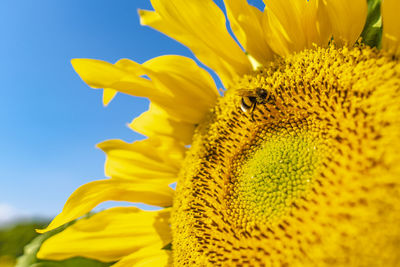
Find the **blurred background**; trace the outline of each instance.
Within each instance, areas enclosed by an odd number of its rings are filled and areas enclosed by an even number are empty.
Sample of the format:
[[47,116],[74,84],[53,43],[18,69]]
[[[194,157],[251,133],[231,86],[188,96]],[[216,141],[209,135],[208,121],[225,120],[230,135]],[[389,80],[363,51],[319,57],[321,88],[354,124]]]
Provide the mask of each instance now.
[[[69,195],[81,185],[104,177],[103,167],[105,155],[94,145],[104,140],[118,138],[129,142],[143,137],[131,131],[126,125],[135,117],[147,109],[148,101],[120,94],[106,107],[102,107],[102,90],[93,90],[83,83],[70,64],[71,58],[92,58],[105,60],[113,63],[121,58],[129,58],[141,63],[149,59],[166,53],[190,55],[189,51],[176,42],[147,27],[140,27],[137,8],[151,9],[150,0],[122,0],[116,1],[82,0],[41,0],[37,1],[23,0],[1,0],[0,5],[0,88],[1,95],[0,116],[0,261],[4,263],[11,257],[20,256],[23,246],[36,235],[33,229],[45,224],[60,212]],[[115,203],[106,203],[99,206],[97,210],[107,208]]]
[[[151,58],[164,54],[178,54],[192,57],[188,49],[171,39],[147,27],[140,27],[137,8],[152,9],[149,0],[120,0],[116,1],[98,0],[40,0],[36,1],[24,0],[1,0],[0,5],[0,102],[0,266],[13,266],[15,258],[22,254],[23,247],[33,239],[36,235],[33,229],[47,224],[49,220],[60,212],[69,195],[81,185],[104,177],[103,167],[105,156],[100,150],[95,148],[95,144],[107,139],[121,139],[130,142],[144,137],[131,131],[126,125],[135,117],[147,109],[149,101],[120,94],[106,107],[102,107],[102,90],[93,90],[83,83],[70,64],[71,58],[91,58],[104,60],[113,63],[122,58],[128,58],[141,63]],[[116,203],[106,203],[99,206],[97,210],[106,208]],[[138,205],[148,210],[153,207]],[[215,1],[220,7],[222,1]]]

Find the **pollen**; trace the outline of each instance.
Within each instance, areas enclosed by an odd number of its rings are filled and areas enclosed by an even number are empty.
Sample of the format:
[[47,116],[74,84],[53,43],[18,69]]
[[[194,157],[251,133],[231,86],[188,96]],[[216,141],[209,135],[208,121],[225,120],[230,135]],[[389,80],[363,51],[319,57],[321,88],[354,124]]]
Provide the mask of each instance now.
[[259,134],[249,150],[240,155],[233,163],[232,168],[233,172],[230,176],[231,180],[228,186],[227,203],[229,208],[227,213],[234,217],[235,227],[246,229],[248,225],[269,224],[282,217],[282,215],[290,211],[293,202],[300,197],[305,195],[312,185],[313,174],[317,169],[319,159],[327,148],[318,137],[318,130],[301,124],[301,128],[306,132],[300,133],[286,131],[290,127],[290,123],[281,129],[266,129]]
[[[337,49],[333,45],[327,48],[317,48],[281,58],[242,78],[233,86],[209,113],[207,118],[197,127],[193,142],[181,171],[173,206],[172,221],[174,263],[178,266],[189,264],[195,266],[238,266],[245,265],[268,266],[353,266],[392,266],[399,262],[400,236],[400,179],[400,69],[398,57],[364,46]],[[250,93],[258,88],[268,91],[268,100],[257,104],[251,114],[241,111],[242,96],[237,92],[246,88]]]

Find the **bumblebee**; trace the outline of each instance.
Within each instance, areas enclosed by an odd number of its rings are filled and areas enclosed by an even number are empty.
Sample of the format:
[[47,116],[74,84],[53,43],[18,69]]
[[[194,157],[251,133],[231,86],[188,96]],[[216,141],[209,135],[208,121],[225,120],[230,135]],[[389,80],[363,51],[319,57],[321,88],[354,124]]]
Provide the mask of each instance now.
[[267,90],[258,87],[254,89],[237,89],[238,95],[242,97],[240,103],[241,110],[246,114],[251,114],[253,120],[253,112],[258,104],[263,104],[267,102],[272,100],[272,97]]

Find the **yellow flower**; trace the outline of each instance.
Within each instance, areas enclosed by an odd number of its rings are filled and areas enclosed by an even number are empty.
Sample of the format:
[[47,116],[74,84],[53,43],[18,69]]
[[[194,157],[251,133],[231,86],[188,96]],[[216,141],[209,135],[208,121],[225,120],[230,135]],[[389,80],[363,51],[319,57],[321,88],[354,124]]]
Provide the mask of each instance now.
[[[110,178],[86,184],[73,193],[62,211],[43,232],[51,230],[86,214],[102,201],[113,200],[139,202],[164,207],[159,211],[144,211],[131,207],[108,209],[78,222],[43,243],[37,257],[57,260],[78,256],[112,262],[117,261],[116,266],[162,266],[167,265],[220,266],[246,265],[285,266],[394,266],[399,262],[400,220],[400,68],[400,21],[396,17],[400,2],[395,0],[382,0],[382,51],[357,42],[366,22],[368,3],[364,0],[268,0],[263,12],[242,0],[225,0],[226,14],[241,48],[228,33],[224,13],[210,0],[151,0],[155,11],[140,10],[141,23],[157,29],[187,46],[200,61],[217,73],[226,89],[221,98],[210,75],[192,60],[181,56],[162,56],[140,64],[124,59],[112,64],[97,60],[75,59],[72,64],[83,80],[92,88],[103,88],[103,99],[105,106],[118,92],[150,98],[150,109],[130,124],[133,130],[146,135],[148,139],[130,144],[119,140],[110,140],[98,145],[107,155],[105,171]],[[176,192],[168,185],[178,180]]]

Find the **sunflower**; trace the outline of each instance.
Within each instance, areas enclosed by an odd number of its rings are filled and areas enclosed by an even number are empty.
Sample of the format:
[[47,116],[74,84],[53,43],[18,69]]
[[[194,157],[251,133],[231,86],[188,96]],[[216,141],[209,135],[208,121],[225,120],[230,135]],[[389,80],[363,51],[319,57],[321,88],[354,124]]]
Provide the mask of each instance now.
[[[198,60],[217,74],[224,88],[221,96],[210,74],[191,59],[175,55],[156,57],[142,64],[123,59],[113,64],[93,59],[74,59],[72,63],[79,76],[92,88],[103,88],[103,100],[105,105],[119,92],[151,99],[150,108],[130,124],[131,129],[147,136],[145,140],[129,143],[118,140],[108,140],[98,145],[106,154],[105,173],[110,178],[85,184],[72,194],[61,213],[42,232],[52,230],[89,212],[99,203],[109,200],[139,202],[162,207],[159,211],[144,211],[134,207],[111,208],[81,220],[44,242],[37,257],[58,260],[80,256],[116,263],[115,266],[163,266],[167,265],[222,266],[394,266],[400,262],[400,179],[400,42],[400,23],[396,16],[400,2],[395,0],[372,1],[360,0],[268,0],[263,12],[243,0],[224,0],[228,20],[236,41],[228,32],[224,14],[212,0],[152,0],[154,11],[140,10],[141,23],[161,32],[188,46]],[[174,191],[169,185],[177,180],[177,187]]]

